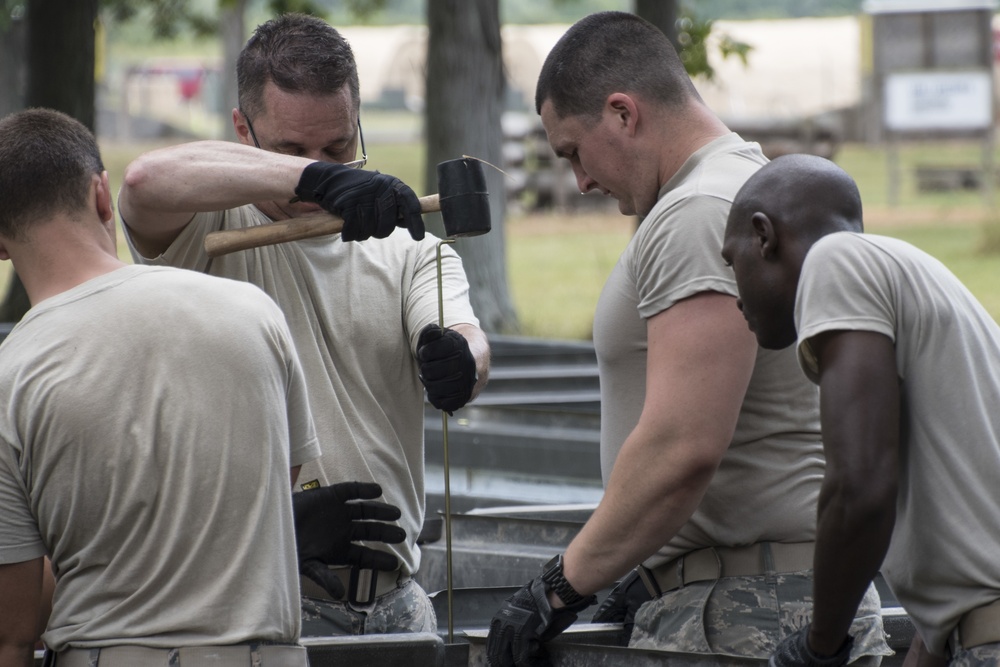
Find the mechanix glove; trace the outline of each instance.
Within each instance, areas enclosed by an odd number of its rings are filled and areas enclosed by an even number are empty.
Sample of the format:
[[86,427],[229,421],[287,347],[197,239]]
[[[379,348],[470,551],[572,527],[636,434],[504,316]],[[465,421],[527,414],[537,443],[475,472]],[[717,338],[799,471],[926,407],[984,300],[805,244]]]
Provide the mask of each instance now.
[[578,613],[595,602],[595,596],[589,596],[574,604],[557,609],[551,608],[547,596],[547,586],[539,576],[523,587],[505,601],[491,621],[487,641],[487,659],[489,667],[548,667],[551,663],[543,644],[560,634],[577,619]]
[[355,169],[341,164],[319,161],[306,165],[295,191],[296,196],[304,202],[317,203],[327,211],[343,218],[344,224],[340,237],[345,241],[359,241],[374,237],[379,239],[388,237],[396,227],[407,228],[414,240],[421,240],[424,236],[424,227],[419,200],[411,189],[397,178],[374,171]]
[[420,378],[427,392],[428,399],[435,408],[446,411],[450,414],[463,406],[469,401],[478,378],[475,360],[464,337],[460,333],[448,328],[442,328],[435,324],[429,324],[421,331],[417,345]]
[[383,494],[381,488],[377,483],[346,482],[330,486],[293,493],[293,512],[300,573],[316,582],[335,598],[341,598],[345,592],[342,582],[328,570],[327,565],[352,565],[361,568],[392,571],[398,567],[398,559],[391,554],[353,543],[357,541],[373,541],[394,544],[403,542],[406,537],[405,531],[397,526],[381,522],[398,520],[401,515],[399,508],[389,504],[371,500]]
[[627,647],[635,624],[635,616],[640,606],[653,598],[650,594],[636,570],[632,570],[614,588],[595,613],[592,619],[592,623],[623,623],[623,632],[621,644]]
[[836,667],[847,664],[853,643],[853,637],[848,636],[836,653],[831,656],[821,656],[814,653],[808,645],[809,624],[802,628],[779,643],[769,660],[769,667]]

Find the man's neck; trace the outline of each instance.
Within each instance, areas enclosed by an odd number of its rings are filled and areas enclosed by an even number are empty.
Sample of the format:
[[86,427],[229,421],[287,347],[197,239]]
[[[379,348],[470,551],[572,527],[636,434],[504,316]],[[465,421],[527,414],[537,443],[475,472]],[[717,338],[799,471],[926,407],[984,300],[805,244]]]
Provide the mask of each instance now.
[[101,231],[90,233],[80,228],[79,222],[66,225],[47,225],[43,228],[34,230],[31,241],[12,248],[10,254],[16,271],[23,282],[32,306],[100,276],[128,265],[113,254],[111,238],[101,236]]
[[664,129],[660,145],[664,147],[660,157],[659,184],[661,188],[678,172],[686,161],[700,149],[719,138],[728,135],[731,131],[718,117],[700,103],[691,102],[682,114],[672,115],[669,122],[661,125]]

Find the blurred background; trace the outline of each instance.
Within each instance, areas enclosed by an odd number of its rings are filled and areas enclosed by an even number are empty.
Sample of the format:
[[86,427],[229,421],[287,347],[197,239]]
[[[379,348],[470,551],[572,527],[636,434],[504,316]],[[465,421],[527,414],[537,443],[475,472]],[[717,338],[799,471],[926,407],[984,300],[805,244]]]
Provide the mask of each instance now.
[[[284,10],[306,11],[322,16],[346,35],[356,53],[361,83],[361,111],[370,168],[399,176],[421,194],[435,191],[434,164],[465,154],[488,160],[494,227],[490,236],[458,241],[472,281],[474,303],[487,331],[552,339],[589,340],[598,291],[638,223],[601,195],[580,196],[569,168],[553,157],[534,109],[534,83],[546,54],[569,25],[590,12],[608,9],[636,12],[658,25],[678,47],[702,97],[735,132],[761,143],[767,156],[806,151],[833,159],[859,181],[869,231],[901,237],[939,257],[968,285],[996,319],[1000,314],[1000,219],[995,212],[996,57],[1000,57],[1000,29],[994,0],[286,0],[0,0],[0,116],[30,105],[63,109],[96,130],[115,192],[126,164],[143,151],[172,143],[202,139],[232,140],[231,111],[235,105],[235,56],[256,25]],[[8,263],[0,265],[0,322],[16,321],[26,307]]]

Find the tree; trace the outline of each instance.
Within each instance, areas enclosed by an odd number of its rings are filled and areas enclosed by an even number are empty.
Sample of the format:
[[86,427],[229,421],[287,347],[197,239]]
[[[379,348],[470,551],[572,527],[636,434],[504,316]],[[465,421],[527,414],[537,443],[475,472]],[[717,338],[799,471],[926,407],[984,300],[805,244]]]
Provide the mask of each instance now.
[[634,0],[633,13],[643,18],[659,28],[671,41],[677,51],[681,52],[681,46],[678,40],[677,24],[678,18],[679,0]]
[[[24,21],[25,37],[24,46],[27,64],[24,103],[25,107],[46,107],[61,111],[77,119],[92,130],[95,126],[94,81],[95,49],[95,23],[98,17],[98,0],[75,0],[69,3],[58,0],[28,0],[25,7]],[[14,274],[3,302],[0,306],[0,321],[19,321],[30,306],[26,292],[19,278]]]
[[[427,149],[425,191],[437,192],[436,164],[468,154],[496,166],[501,163],[502,137],[501,120],[505,89],[501,53],[499,0],[427,0],[428,41],[425,123]],[[493,230],[489,234],[457,241],[456,249],[462,257],[470,283],[472,303],[484,331],[505,333],[517,331],[516,315],[509,295],[506,273],[504,232],[505,188],[502,173],[487,164],[486,171]],[[428,227],[443,237],[443,224],[438,215],[428,219]]]

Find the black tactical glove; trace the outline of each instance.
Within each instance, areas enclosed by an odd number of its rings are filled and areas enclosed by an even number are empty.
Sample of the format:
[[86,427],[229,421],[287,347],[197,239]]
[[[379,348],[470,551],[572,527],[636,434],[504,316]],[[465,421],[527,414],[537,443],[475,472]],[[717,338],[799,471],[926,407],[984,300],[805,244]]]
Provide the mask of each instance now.
[[590,596],[574,605],[553,610],[548,602],[546,586],[539,576],[509,597],[492,619],[487,640],[487,659],[489,667],[545,667],[551,664],[543,644],[560,634],[576,620],[579,612],[593,604],[596,597]]
[[627,647],[635,624],[635,615],[641,605],[653,599],[636,570],[633,570],[618,583],[598,609],[592,619],[592,623],[623,623],[623,630],[622,645]]
[[428,399],[434,407],[451,413],[465,405],[470,399],[477,380],[476,362],[463,335],[451,329],[442,328],[435,324],[429,324],[421,331],[417,345],[417,357],[420,367],[420,378],[427,392]]
[[779,643],[769,661],[769,667],[836,667],[847,664],[854,639],[849,635],[834,656],[820,656],[816,654],[809,648],[808,642],[809,624],[802,628]]
[[383,502],[371,501],[382,494],[381,488],[377,483],[346,482],[330,486],[293,493],[293,512],[300,573],[316,582],[335,598],[341,598],[345,592],[341,581],[327,569],[326,565],[352,565],[362,568],[391,571],[398,567],[398,558],[391,554],[352,543],[361,540],[394,544],[403,542],[406,536],[405,531],[397,526],[378,522],[399,520],[401,514],[398,508]]
[[306,166],[294,192],[303,202],[317,203],[329,212],[342,217],[345,221],[340,237],[345,241],[361,241],[371,237],[386,238],[398,227],[407,228],[414,240],[421,240],[424,236],[424,227],[419,200],[412,190],[397,178],[374,171],[355,169],[336,163],[317,161]]

